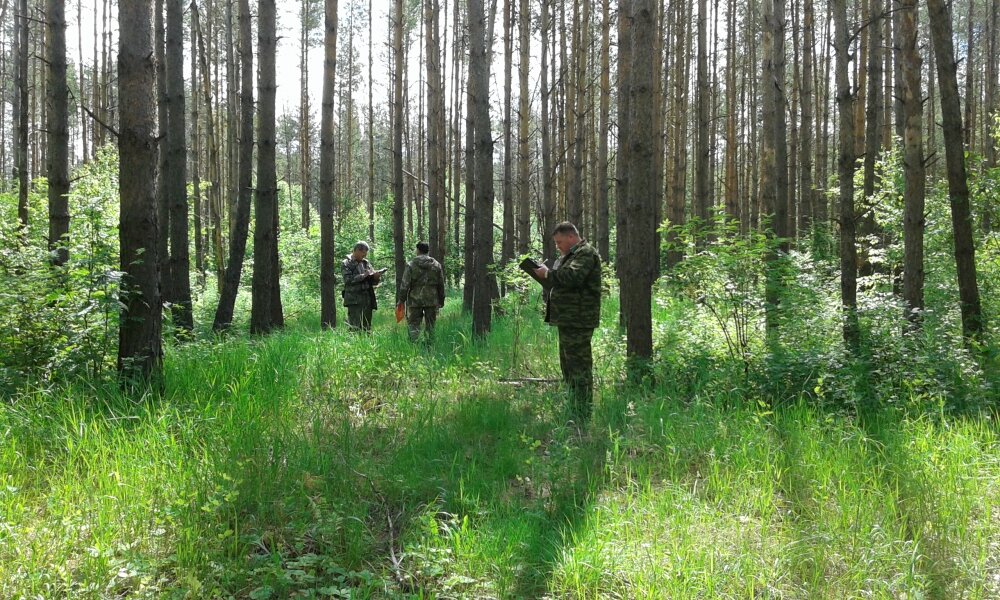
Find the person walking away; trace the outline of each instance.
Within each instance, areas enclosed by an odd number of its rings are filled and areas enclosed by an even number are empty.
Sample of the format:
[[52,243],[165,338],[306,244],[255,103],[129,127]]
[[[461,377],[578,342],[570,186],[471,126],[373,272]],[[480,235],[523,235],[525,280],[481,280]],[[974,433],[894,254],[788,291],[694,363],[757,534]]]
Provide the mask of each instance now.
[[350,330],[356,332],[362,331],[371,332],[372,312],[377,309],[377,302],[374,289],[380,282],[381,276],[384,270],[376,271],[367,259],[369,245],[363,241],[358,241],[354,246],[353,251],[345,257],[342,263],[343,294],[344,304],[348,310],[348,322]]
[[443,270],[439,262],[429,255],[429,243],[419,241],[416,245],[416,255],[407,265],[404,271],[397,300],[397,305],[405,303],[410,342],[415,342],[419,339],[421,326],[423,321],[427,342],[432,341],[438,310],[443,307],[445,300],[445,291]]
[[593,398],[593,377],[592,336],[599,323],[602,291],[602,275],[601,258],[595,248],[582,239],[576,226],[568,221],[556,225],[552,235],[554,242],[561,254],[551,269],[543,265],[534,272],[547,280],[550,287],[546,305],[545,321],[558,328],[560,363],[563,379],[570,393],[572,415],[581,422],[588,420],[591,414]]

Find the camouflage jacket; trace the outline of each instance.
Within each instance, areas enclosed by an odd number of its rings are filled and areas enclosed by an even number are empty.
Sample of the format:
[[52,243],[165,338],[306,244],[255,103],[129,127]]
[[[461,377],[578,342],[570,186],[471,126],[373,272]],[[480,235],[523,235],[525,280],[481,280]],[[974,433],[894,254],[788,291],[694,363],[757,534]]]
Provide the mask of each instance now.
[[406,302],[407,306],[418,307],[428,307],[443,306],[445,299],[444,275],[440,263],[429,255],[424,254],[415,256],[407,265],[404,271],[397,302]]
[[545,322],[558,326],[586,328],[595,328],[599,325],[602,288],[602,275],[601,260],[597,250],[582,240],[566,254],[558,259],[547,275],[551,287],[548,294]]
[[342,262],[341,268],[342,272],[343,288],[342,293],[345,306],[359,305],[370,301],[373,309],[377,307],[372,278],[366,272],[373,270],[371,263],[366,259],[356,262],[350,253]]

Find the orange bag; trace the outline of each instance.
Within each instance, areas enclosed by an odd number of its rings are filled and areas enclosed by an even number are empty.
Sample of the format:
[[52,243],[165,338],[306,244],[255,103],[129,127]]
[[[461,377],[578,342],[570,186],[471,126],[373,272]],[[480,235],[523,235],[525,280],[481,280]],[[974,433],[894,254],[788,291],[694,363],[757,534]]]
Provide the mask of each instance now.
[[400,303],[396,305],[395,313],[396,323],[400,323],[405,317],[405,303]]

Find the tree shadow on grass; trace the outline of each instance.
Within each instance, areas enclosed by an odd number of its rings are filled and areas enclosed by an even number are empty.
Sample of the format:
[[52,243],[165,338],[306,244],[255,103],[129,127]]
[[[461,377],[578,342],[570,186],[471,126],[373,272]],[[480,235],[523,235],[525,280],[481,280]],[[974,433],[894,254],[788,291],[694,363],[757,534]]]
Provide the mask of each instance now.
[[456,566],[504,597],[539,597],[543,594],[564,542],[582,525],[588,507],[601,486],[606,439],[592,433],[581,435],[561,424],[553,405],[561,401],[560,395],[495,391],[464,395],[434,412],[425,413],[388,456],[372,457],[373,474],[368,476],[385,504],[381,509],[402,516],[400,529],[387,537],[396,539],[396,554],[408,545],[417,562],[402,565],[415,589],[432,593],[443,581],[420,574],[421,544],[441,543],[424,539],[427,532],[419,516],[429,514],[442,520],[455,517],[465,541],[448,540],[466,556],[454,558],[468,562]]

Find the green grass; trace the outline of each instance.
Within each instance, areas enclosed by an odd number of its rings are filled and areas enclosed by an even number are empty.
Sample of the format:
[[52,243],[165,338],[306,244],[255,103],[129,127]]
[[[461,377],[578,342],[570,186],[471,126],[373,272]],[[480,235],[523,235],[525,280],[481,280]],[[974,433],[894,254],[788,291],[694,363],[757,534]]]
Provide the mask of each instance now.
[[[476,343],[455,302],[444,313],[433,346],[412,346],[386,309],[379,312],[372,337],[318,330],[315,315],[304,313],[286,330],[265,338],[201,341],[169,348],[164,394],[125,398],[113,387],[74,386],[28,393],[0,407],[0,597],[313,598],[988,598],[1000,596],[1000,452],[996,423],[988,415],[910,416],[904,410],[848,410],[822,405],[804,394],[771,406],[750,383],[733,381],[711,354],[672,359],[669,345],[659,351],[673,365],[652,389],[620,386],[621,340],[611,327],[598,332],[598,400],[593,421],[582,434],[567,422],[563,396],[555,385],[502,383],[516,377],[558,378],[555,336],[531,309],[497,321],[489,340]],[[691,323],[673,313],[658,315],[659,335],[690,354]],[[613,323],[617,306],[607,303],[604,323]]]

